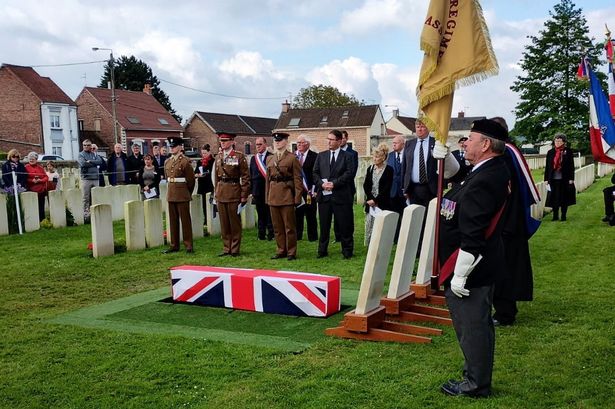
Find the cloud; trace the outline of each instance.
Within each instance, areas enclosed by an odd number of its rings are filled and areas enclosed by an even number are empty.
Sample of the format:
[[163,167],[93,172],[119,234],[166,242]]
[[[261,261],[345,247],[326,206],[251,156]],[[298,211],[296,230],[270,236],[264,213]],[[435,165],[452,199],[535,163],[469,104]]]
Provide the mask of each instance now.
[[263,58],[259,52],[251,51],[238,51],[235,55],[219,64],[218,68],[222,74],[228,77],[236,77],[240,79],[250,79],[258,81],[270,78],[278,80],[282,80],[286,78],[285,74],[275,69],[272,61]]
[[352,34],[366,34],[371,33],[376,30],[381,30],[389,28],[401,28],[415,31],[422,28],[423,19],[426,15],[427,6],[427,2],[422,2],[399,0],[366,0],[361,7],[351,11],[343,13],[340,22],[340,30],[345,33]]

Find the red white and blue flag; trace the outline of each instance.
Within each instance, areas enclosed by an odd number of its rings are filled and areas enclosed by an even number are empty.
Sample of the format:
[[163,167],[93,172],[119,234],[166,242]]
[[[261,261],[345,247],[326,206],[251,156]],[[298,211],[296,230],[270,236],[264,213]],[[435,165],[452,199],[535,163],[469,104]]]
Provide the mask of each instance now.
[[614,50],[614,43],[615,41],[608,38],[605,47],[608,64],[608,69],[607,78],[610,108],[611,116],[615,118],[615,81],[613,68]]
[[325,317],[338,312],[341,306],[340,278],[316,274],[281,271],[200,266],[181,266],[171,268],[172,293],[174,301],[268,313],[302,316]]
[[615,124],[610,109],[608,100],[601,86],[600,82],[592,70],[587,59],[583,59],[583,68],[589,79],[590,91],[589,103],[590,113],[590,143],[594,159],[599,162],[615,164]]
[[539,228],[541,221],[532,217],[531,210],[532,205],[540,202],[540,196],[535,184],[531,173],[529,167],[522,154],[514,144],[507,143],[506,146],[507,151],[512,159],[515,170],[515,175],[512,176],[517,179],[517,183],[522,203],[524,208],[526,227],[528,234],[529,239]]

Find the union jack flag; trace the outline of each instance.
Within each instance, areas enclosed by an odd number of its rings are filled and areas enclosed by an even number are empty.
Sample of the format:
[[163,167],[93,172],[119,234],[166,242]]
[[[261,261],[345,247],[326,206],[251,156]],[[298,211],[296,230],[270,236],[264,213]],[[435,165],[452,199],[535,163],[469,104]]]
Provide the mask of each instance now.
[[341,278],[316,274],[281,271],[200,266],[180,266],[171,268],[172,295],[174,301],[270,313],[301,316],[326,317],[339,311],[341,306]]

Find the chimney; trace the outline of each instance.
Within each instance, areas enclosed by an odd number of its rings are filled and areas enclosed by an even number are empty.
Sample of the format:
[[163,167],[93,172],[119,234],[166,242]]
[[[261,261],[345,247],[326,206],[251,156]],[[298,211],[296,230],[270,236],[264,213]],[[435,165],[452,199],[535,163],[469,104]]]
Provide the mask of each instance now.
[[395,118],[399,117],[399,109],[393,109],[392,112],[393,117]]
[[287,113],[289,111],[290,107],[290,103],[286,100],[283,104],[282,102],[282,113]]
[[152,94],[151,84],[145,82],[143,92],[149,95],[153,95]]
[[465,115],[464,111],[459,111],[458,114],[458,118],[462,119],[463,117],[464,119]]

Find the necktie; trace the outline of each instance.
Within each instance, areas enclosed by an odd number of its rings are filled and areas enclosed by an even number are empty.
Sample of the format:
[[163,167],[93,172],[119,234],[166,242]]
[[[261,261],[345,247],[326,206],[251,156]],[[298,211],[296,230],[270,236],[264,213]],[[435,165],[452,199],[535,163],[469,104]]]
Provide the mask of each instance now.
[[422,183],[427,183],[427,176],[425,162],[424,154],[423,145],[424,140],[420,140],[419,155],[419,183],[424,184]]
[[401,163],[400,154],[401,153],[397,152],[396,160],[398,165]]
[[463,161],[465,154],[465,152],[464,151],[460,151],[460,157]]
[[303,153],[299,153],[299,161],[301,165],[303,165],[304,159]]
[[335,164],[335,151],[332,151],[331,153],[331,157],[330,168],[333,168]]

